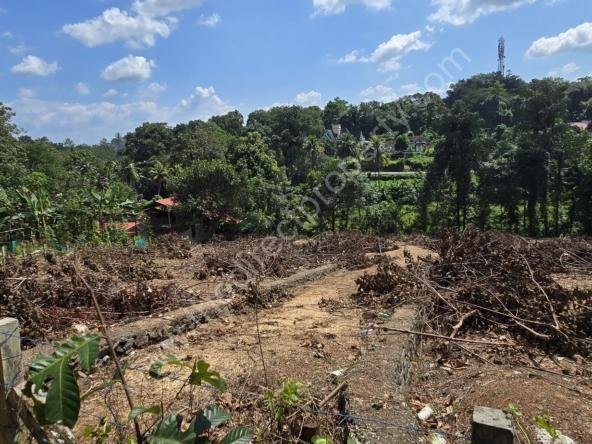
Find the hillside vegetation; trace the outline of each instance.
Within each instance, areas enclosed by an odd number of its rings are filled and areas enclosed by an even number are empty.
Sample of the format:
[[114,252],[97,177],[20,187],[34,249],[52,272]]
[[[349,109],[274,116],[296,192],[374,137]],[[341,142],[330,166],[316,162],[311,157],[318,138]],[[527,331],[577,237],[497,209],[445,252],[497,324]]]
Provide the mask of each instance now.
[[[368,102],[356,106],[337,98],[324,107],[281,106],[252,112],[246,119],[237,111],[205,121],[192,121],[174,126],[160,122],[145,123],[131,132],[91,146],[29,138],[12,123],[12,110],[0,104],[0,227],[4,240],[23,239],[59,247],[77,243],[128,242],[130,238],[117,229],[117,223],[137,219],[147,204],[157,196],[175,196],[181,204],[175,211],[186,225],[206,225],[212,232],[274,234],[312,233],[340,229],[357,229],[371,233],[433,232],[446,228],[464,229],[469,226],[535,235],[592,234],[592,138],[590,132],[570,123],[592,121],[592,77],[570,82],[555,77],[526,82],[515,75],[481,74],[452,85],[445,98],[432,93],[411,95],[389,103]],[[420,135],[430,144],[417,155],[410,140]],[[330,128],[339,123],[343,132],[337,136]],[[367,172],[385,172],[371,179]]]

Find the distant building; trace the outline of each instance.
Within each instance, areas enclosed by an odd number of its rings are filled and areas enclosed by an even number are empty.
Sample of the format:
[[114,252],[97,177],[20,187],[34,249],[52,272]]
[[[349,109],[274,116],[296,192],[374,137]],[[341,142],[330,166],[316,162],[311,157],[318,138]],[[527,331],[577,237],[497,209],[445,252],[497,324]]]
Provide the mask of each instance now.
[[590,121],[581,121],[579,122],[573,122],[569,123],[570,126],[579,130],[584,131],[592,132],[592,126]]
[[417,136],[412,136],[410,139],[411,146],[411,150],[417,153],[423,153],[430,144],[430,140],[424,137],[424,136],[419,135]]
[[334,137],[338,138],[341,134],[342,132],[342,128],[341,124],[337,123],[335,123],[333,124],[331,129],[334,136]]
[[349,133],[347,129],[342,127],[342,125],[338,123],[333,123],[329,129],[325,129],[324,136],[325,139],[333,141],[338,139],[342,136]]
[[132,235],[136,235],[140,234],[140,221],[128,221],[130,222],[125,222],[117,224],[116,223],[116,228],[119,230],[126,232],[128,234]]
[[176,227],[176,216],[173,212],[174,208],[178,206],[178,202],[174,198],[170,197],[155,201],[147,211],[147,214],[150,216],[154,230],[158,233],[173,231]]

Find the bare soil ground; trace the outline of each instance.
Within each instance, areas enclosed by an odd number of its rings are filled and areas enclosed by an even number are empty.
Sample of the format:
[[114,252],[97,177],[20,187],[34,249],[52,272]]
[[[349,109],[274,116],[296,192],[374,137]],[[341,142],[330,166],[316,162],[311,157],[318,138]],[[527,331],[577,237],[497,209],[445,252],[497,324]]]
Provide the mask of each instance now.
[[[590,324],[592,296],[592,247],[587,239],[567,239],[530,240],[514,236],[469,231],[465,234],[447,233],[433,245],[440,257],[422,264],[407,263],[405,267],[387,263],[380,266],[377,274],[363,277],[355,300],[382,307],[414,301],[427,308],[423,330],[424,338],[422,351],[416,364],[409,402],[417,412],[428,405],[436,412],[422,425],[448,433],[449,442],[464,442],[470,431],[470,419],[474,407],[478,405],[506,409],[512,404],[522,412],[516,419],[534,443],[536,418],[547,417],[551,426],[580,443],[592,442],[592,388]],[[519,434],[520,442],[528,442],[523,434]]]
[[[68,335],[73,322],[97,327],[90,307],[74,303],[88,297],[72,269],[75,262],[101,296],[110,324],[125,324],[131,320],[164,315],[174,308],[216,298],[215,289],[222,280],[241,283],[224,296],[233,299],[231,315],[213,320],[197,329],[125,356],[126,375],[136,406],[160,405],[165,412],[176,411],[188,418],[213,400],[233,414],[232,424],[248,425],[255,434],[256,442],[308,442],[314,433],[332,437],[339,443],[350,432],[366,443],[394,442],[408,444],[425,442],[429,431],[443,432],[449,443],[468,440],[471,413],[475,405],[504,408],[513,403],[522,411],[520,422],[533,438],[535,416],[547,415],[555,427],[581,444],[592,442],[592,388],[590,320],[592,303],[592,247],[586,239],[534,241],[510,236],[469,232],[464,235],[450,234],[440,239],[416,238],[425,248],[352,233],[339,234],[284,244],[280,253],[261,256],[255,239],[198,246],[169,242],[146,251],[86,250],[77,256],[7,265],[0,274],[0,316],[17,313],[27,329],[24,333],[46,339]],[[81,418],[75,433],[81,438],[86,426],[94,427],[103,420],[114,422],[110,442],[120,442],[133,433],[123,390],[117,385],[100,390],[82,404]],[[167,367],[161,380],[147,375],[151,364],[171,353],[188,364],[203,358],[229,382],[225,394],[184,384],[190,370]],[[410,338],[423,337],[419,358],[414,365],[409,397],[402,395],[395,377],[401,371],[398,362],[411,361],[411,356],[400,356]],[[289,379],[302,383],[296,403],[281,420],[273,420],[278,411],[264,400],[271,393],[276,393]],[[287,282],[302,271],[329,264],[337,265],[339,270],[286,291],[269,291],[273,284]],[[93,375],[80,374],[82,392],[99,386],[113,375],[114,365],[107,359]],[[259,279],[251,284],[233,267],[238,256]],[[429,404],[435,413],[428,421],[418,421],[414,414]],[[344,381],[349,384],[325,403],[321,401]],[[140,419],[145,430],[155,423],[147,414]],[[426,316],[417,326],[417,309],[425,310]],[[425,333],[440,335],[439,339],[421,336]],[[489,345],[470,343],[488,341]]]
[[349,268],[369,266],[369,262],[364,253],[384,251],[393,246],[393,241],[354,232],[321,235],[302,243],[276,238],[247,238],[234,241],[216,241],[203,245],[195,245],[183,238],[171,235],[161,237],[146,249],[124,248],[117,246],[84,247],[68,255],[39,255],[11,261],[0,267],[0,316],[13,316],[20,320],[22,335],[31,338],[31,344],[60,338],[75,324],[82,323],[94,327],[99,324],[88,293],[78,276],[83,276],[90,284],[99,298],[104,315],[110,323],[124,322],[165,313],[169,310],[216,298],[215,289],[222,280],[243,281],[247,278],[284,278],[301,270],[313,268],[330,263]]
[[[296,442],[299,432],[282,431],[265,428],[270,414],[261,403],[264,387],[278,387],[282,381],[293,379],[304,383],[302,400],[322,400],[344,377],[330,376],[333,371],[342,370],[346,376],[358,366],[364,366],[372,352],[386,339],[374,333],[364,338],[359,332],[367,325],[376,322],[376,312],[353,304],[350,297],[357,289],[356,279],[366,273],[375,271],[374,267],[360,270],[340,270],[295,290],[293,298],[276,307],[258,312],[259,335],[261,339],[261,350],[258,341],[256,315],[252,308],[228,317],[212,321],[204,327],[182,336],[174,337],[167,343],[149,347],[127,358],[127,378],[137,405],[149,405],[173,399],[176,392],[181,392],[170,408],[179,410],[190,406],[196,408],[213,399],[214,394],[209,390],[183,388],[182,373],[172,369],[168,376],[159,381],[147,376],[150,364],[170,353],[188,361],[198,358],[205,360],[229,382],[229,390],[218,400],[233,411],[235,422],[251,426],[263,442],[281,441],[289,442],[289,435]],[[82,418],[77,429],[80,435],[86,425],[96,425],[98,418],[111,416],[108,407],[121,416],[126,410],[125,398],[120,390],[116,389],[86,401],[83,407]],[[369,380],[363,371],[359,380],[366,385],[355,384],[353,402],[354,406],[363,405],[375,413],[371,406],[389,394],[393,400],[397,395],[391,376],[379,373]],[[331,435],[338,433],[339,415],[334,401],[325,408],[338,416],[319,419],[318,415],[299,413],[298,419],[304,427]],[[403,264],[403,251],[415,256],[429,254],[426,250],[410,246],[391,252],[393,259]],[[113,369],[110,364],[101,371],[86,378],[84,385],[88,388],[109,376]],[[406,325],[414,315],[414,310],[406,309],[397,313],[397,324]],[[388,406],[379,413],[392,421],[400,420]],[[382,363],[391,359],[383,354],[375,367],[380,368]]]
[[[484,359],[480,359],[465,353],[452,344],[444,347],[441,341],[426,340],[416,364],[409,403],[418,411],[428,404],[435,412],[434,416],[425,424],[444,431],[466,435],[470,433],[471,416],[474,406],[482,405],[494,408],[505,409],[511,404],[517,405],[523,415],[520,420],[534,443],[535,431],[534,418],[547,415],[554,427],[581,444],[592,442],[592,383],[589,377],[583,376],[584,364],[563,357],[547,356],[541,363],[538,356],[535,361],[537,368],[526,358],[523,366],[517,363],[509,365],[503,363],[500,350],[489,350],[481,346],[470,346],[469,350]],[[452,440],[448,442],[464,442]]]

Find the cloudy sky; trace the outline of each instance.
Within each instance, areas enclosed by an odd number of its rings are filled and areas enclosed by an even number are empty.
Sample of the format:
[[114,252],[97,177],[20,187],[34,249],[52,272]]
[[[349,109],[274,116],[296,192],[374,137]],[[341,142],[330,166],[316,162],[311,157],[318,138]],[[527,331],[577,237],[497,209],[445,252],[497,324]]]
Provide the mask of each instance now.
[[33,137],[46,136],[59,142],[68,136],[78,142],[94,143],[103,137],[110,138],[117,132],[126,132],[145,121],[165,121],[173,124],[238,109],[246,115],[252,110],[280,104],[322,105],[337,95],[355,103],[367,100],[387,101],[406,94],[428,90],[443,93],[449,83],[476,73],[497,70],[497,40],[502,34],[507,42],[507,68],[526,79],[552,75],[573,79],[592,74],[592,10],[589,0],[54,0],[0,0],[0,99],[16,112],[15,122]]

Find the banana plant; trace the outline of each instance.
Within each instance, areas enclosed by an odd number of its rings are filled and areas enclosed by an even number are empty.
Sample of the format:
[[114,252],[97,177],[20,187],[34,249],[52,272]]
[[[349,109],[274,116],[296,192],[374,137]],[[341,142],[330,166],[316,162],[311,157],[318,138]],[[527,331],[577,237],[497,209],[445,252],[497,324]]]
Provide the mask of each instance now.
[[38,237],[46,240],[52,237],[53,231],[48,223],[55,215],[55,208],[46,192],[40,191],[36,193],[23,186],[20,190],[17,190],[17,194],[21,199],[24,205],[22,216],[29,226],[34,226]]

